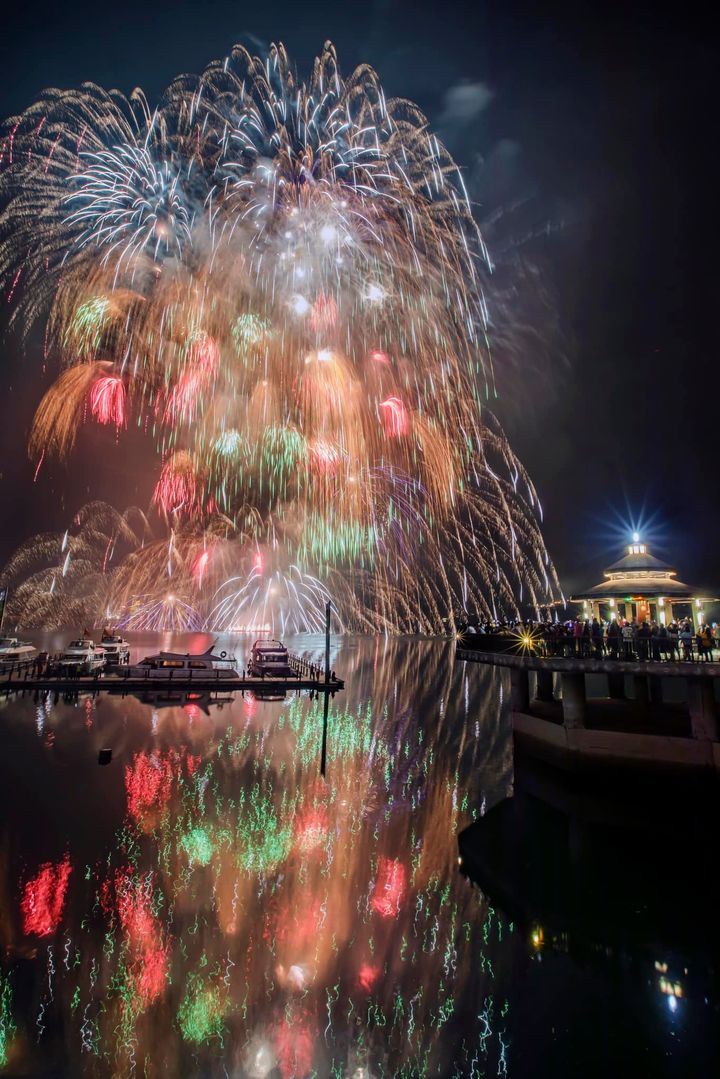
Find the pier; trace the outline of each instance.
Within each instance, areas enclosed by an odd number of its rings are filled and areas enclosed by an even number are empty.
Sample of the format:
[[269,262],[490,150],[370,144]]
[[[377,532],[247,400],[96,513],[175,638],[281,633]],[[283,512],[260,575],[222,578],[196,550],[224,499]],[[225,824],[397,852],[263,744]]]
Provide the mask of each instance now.
[[294,674],[286,677],[254,676],[244,674],[235,678],[229,678],[220,671],[175,671],[170,669],[164,677],[133,676],[121,667],[107,671],[101,670],[88,674],[70,674],[52,671],[52,663],[48,672],[38,673],[34,663],[16,664],[0,674],[0,692],[15,692],[21,690],[80,691],[121,691],[130,693],[172,689],[177,692],[223,690],[227,692],[253,691],[258,696],[304,690],[333,694],[344,689],[344,681],[297,656],[290,656],[290,665]]
[[[463,641],[455,651],[458,660],[495,666],[509,672],[512,719],[516,744],[557,765],[576,767],[601,764],[677,767],[695,767],[720,771],[720,746],[716,689],[720,679],[720,663],[685,661],[625,661],[606,658],[574,657],[545,657],[533,654],[481,650],[482,641],[472,642],[473,648]],[[588,693],[590,680],[593,689],[606,689],[606,696]]]

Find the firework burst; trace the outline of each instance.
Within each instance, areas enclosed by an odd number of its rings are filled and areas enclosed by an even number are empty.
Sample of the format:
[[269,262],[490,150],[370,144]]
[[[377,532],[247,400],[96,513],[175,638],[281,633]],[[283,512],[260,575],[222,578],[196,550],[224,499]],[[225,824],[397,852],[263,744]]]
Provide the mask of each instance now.
[[[181,595],[193,614],[223,628],[256,616],[276,629],[313,628],[329,594],[347,628],[438,631],[459,607],[514,614],[523,600],[539,608],[558,592],[537,523],[539,507],[535,491],[485,404],[493,395],[491,266],[457,167],[413,103],[386,99],[376,74],[365,65],[343,80],[332,45],[326,45],[307,83],[298,79],[281,45],[260,60],[237,46],[225,60],[173,83],[153,111],[138,91],[129,98],[88,85],[77,91],[51,91],[6,125],[0,176],[0,278],[23,325],[45,319],[48,345],[62,372],[39,405],[29,444],[31,457],[70,455],[78,427],[89,416],[120,431],[132,420],[155,434],[159,462],[153,504],[179,546],[192,547],[198,535],[223,533],[225,556],[208,555],[181,594],[162,575],[150,586],[132,560],[125,566],[125,594],[153,612],[166,594]],[[256,549],[271,552],[272,574],[241,570]]]

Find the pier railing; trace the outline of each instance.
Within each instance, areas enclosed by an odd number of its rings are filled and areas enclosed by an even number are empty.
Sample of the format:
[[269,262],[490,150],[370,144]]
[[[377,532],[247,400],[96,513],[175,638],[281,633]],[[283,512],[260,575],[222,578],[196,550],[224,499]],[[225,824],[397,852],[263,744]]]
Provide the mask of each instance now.
[[720,647],[700,647],[695,637],[690,640],[657,637],[624,639],[620,638],[575,638],[571,637],[551,638],[528,632],[510,633],[463,633],[458,636],[457,644],[462,650],[516,655],[540,658],[572,658],[610,660],[629,662],[676,662],[684,660],[696,662],[716,662],[720,654]]

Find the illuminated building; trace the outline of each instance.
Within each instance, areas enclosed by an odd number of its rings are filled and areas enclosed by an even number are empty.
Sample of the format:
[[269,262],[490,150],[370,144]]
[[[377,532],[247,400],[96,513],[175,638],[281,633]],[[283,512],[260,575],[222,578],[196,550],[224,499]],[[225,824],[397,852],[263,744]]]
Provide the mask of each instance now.
[[705,622],[704,605],[713,598],[677,579],[677,570],[651,554],[646,543],[635,533],[623,556],[605,569],[603,581],[571,597],[571,602],[582,604],[584,617],[594,617],[608,621],[619,617],[631,621],[652,621],[669,625],[674,619],[690,617],[695,628]]

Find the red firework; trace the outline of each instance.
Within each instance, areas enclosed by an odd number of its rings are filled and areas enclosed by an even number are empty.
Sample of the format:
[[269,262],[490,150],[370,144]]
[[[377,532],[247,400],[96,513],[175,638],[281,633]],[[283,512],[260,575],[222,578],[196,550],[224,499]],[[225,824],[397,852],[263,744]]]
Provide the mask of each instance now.
[[153,502],[167,515],[182,511],[191,514],[196,507],[197,497],[197,485],[192,461],[187,451],[180,451],[165,462],[153,495]]
[[406,434],[408,429],[408,418],[407,411],[402,401],[398,398],[394,396],[380,403],[379,407],[383,410],[382,415],[383,423],[386,435],[390,437],[398,438]]
[[127,426],[126,403],[126,392],[124,384],[120,377],[113,375],[99,377],[91,387],[89,398],[91,415],[101,424],[113,424],[119,429]]

